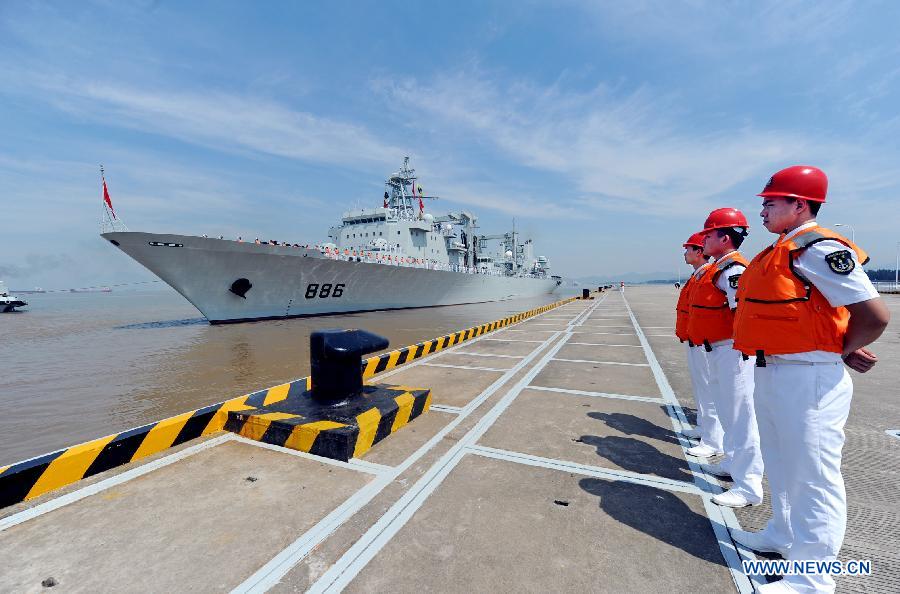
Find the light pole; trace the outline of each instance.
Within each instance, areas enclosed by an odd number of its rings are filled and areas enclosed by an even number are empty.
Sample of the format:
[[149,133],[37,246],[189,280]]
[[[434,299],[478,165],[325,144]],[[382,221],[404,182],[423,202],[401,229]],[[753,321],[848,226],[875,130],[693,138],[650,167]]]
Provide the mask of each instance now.
[[894,290],[900,290],[900,277],[900,260],[900,242],[897,242],[897,258],[895,268],[895,285]]
[[852,225],[847,224],[835,223],[834,226],[837,227],[842,227],[840,226],[848,227],[851,231],[851,240],[855,245],[855,231]]

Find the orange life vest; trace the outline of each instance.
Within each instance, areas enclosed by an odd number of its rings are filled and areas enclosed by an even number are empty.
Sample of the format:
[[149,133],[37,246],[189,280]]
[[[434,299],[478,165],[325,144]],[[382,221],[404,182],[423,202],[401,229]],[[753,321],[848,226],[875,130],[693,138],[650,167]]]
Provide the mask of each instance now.
[[715,342],[732,338],[734,313],[730,309],[726,293],[719,288],[716,283],[721,274],[733,266],[740,264],[745,266],[749,263],[739,252],[734,251],[713,263],[698,277],[696,287],[691,291],[690,312],[687,331],[688,339],[696,345]]
[[697,285],[697,276],[703,274],[703,270],[709,266],[709,263],[704,263],[690,276],[681,289],[676,307],[676,319],[675,334],[682,342],[689,340],[688,333],[688,323],[690,311],[690,306],[691,292]]
[[845,307],[832,307],[820,291],[794,269],[794,262],[805,249],[820,241],[835,240],[854,250],[859,261],[865,265],[869,258],[863,250],[842,236],[826,228],[816,226],[804,230],[788,240],[769,247],[758,254],[741,277],[737,295],[739,302],[734,329],[735,348],[748,355],[760,354],[773,355],[823,351],[841,353],[849,319],[849,313]]

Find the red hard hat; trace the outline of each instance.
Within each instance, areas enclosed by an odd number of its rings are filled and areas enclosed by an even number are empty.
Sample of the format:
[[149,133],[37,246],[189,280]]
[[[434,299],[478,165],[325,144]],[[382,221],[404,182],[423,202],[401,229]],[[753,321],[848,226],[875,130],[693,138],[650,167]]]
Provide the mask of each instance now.
[[740,210],[730,207],[713,210],[706,220],[704,226],[703,233],[707,233],[715,229],[741,227],[745,229],[749,227],[746,217]]
[[702,249],[703,247],[704,234],[702,232],[698,232],[691,235],[688,239],[683,245],[684,248],[691,247],[696,247]]
[[783,169],[775,173],[769,180],[762,192],[758,195],[762,197],[783,197],[803,199],[818,202],[825,202],[826,198],[828,182],[826,174],[818,168],[810,166],[799,165]]

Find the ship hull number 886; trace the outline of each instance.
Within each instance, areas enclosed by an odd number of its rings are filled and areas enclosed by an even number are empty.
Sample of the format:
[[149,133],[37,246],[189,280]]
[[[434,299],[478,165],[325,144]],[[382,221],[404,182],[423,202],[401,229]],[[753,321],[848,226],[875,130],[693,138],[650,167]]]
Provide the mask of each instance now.
[[346,283],[339,283],[335,284],[329,283],[320,284],[316,283],[311,283],[306,286],[305,299],[312,299],[319,298],[323,299],[328,298],[338,298],[342,297]]

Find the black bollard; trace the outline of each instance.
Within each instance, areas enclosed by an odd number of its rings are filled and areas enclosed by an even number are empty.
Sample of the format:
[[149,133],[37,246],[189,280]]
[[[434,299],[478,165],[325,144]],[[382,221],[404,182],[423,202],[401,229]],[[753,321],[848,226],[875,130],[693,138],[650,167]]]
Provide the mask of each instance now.
[[388,339],[364,330],[356,329],[327,329],[313,332],[310,337],[312,396],[319,402],[337,405],[342,404],[361,394],[363,386],[362,367],[362,356],[387,348],[389,344]]
[[582,290],[582,299],[585,300],[589,299],[589,289],[586,289],[586,288]]

